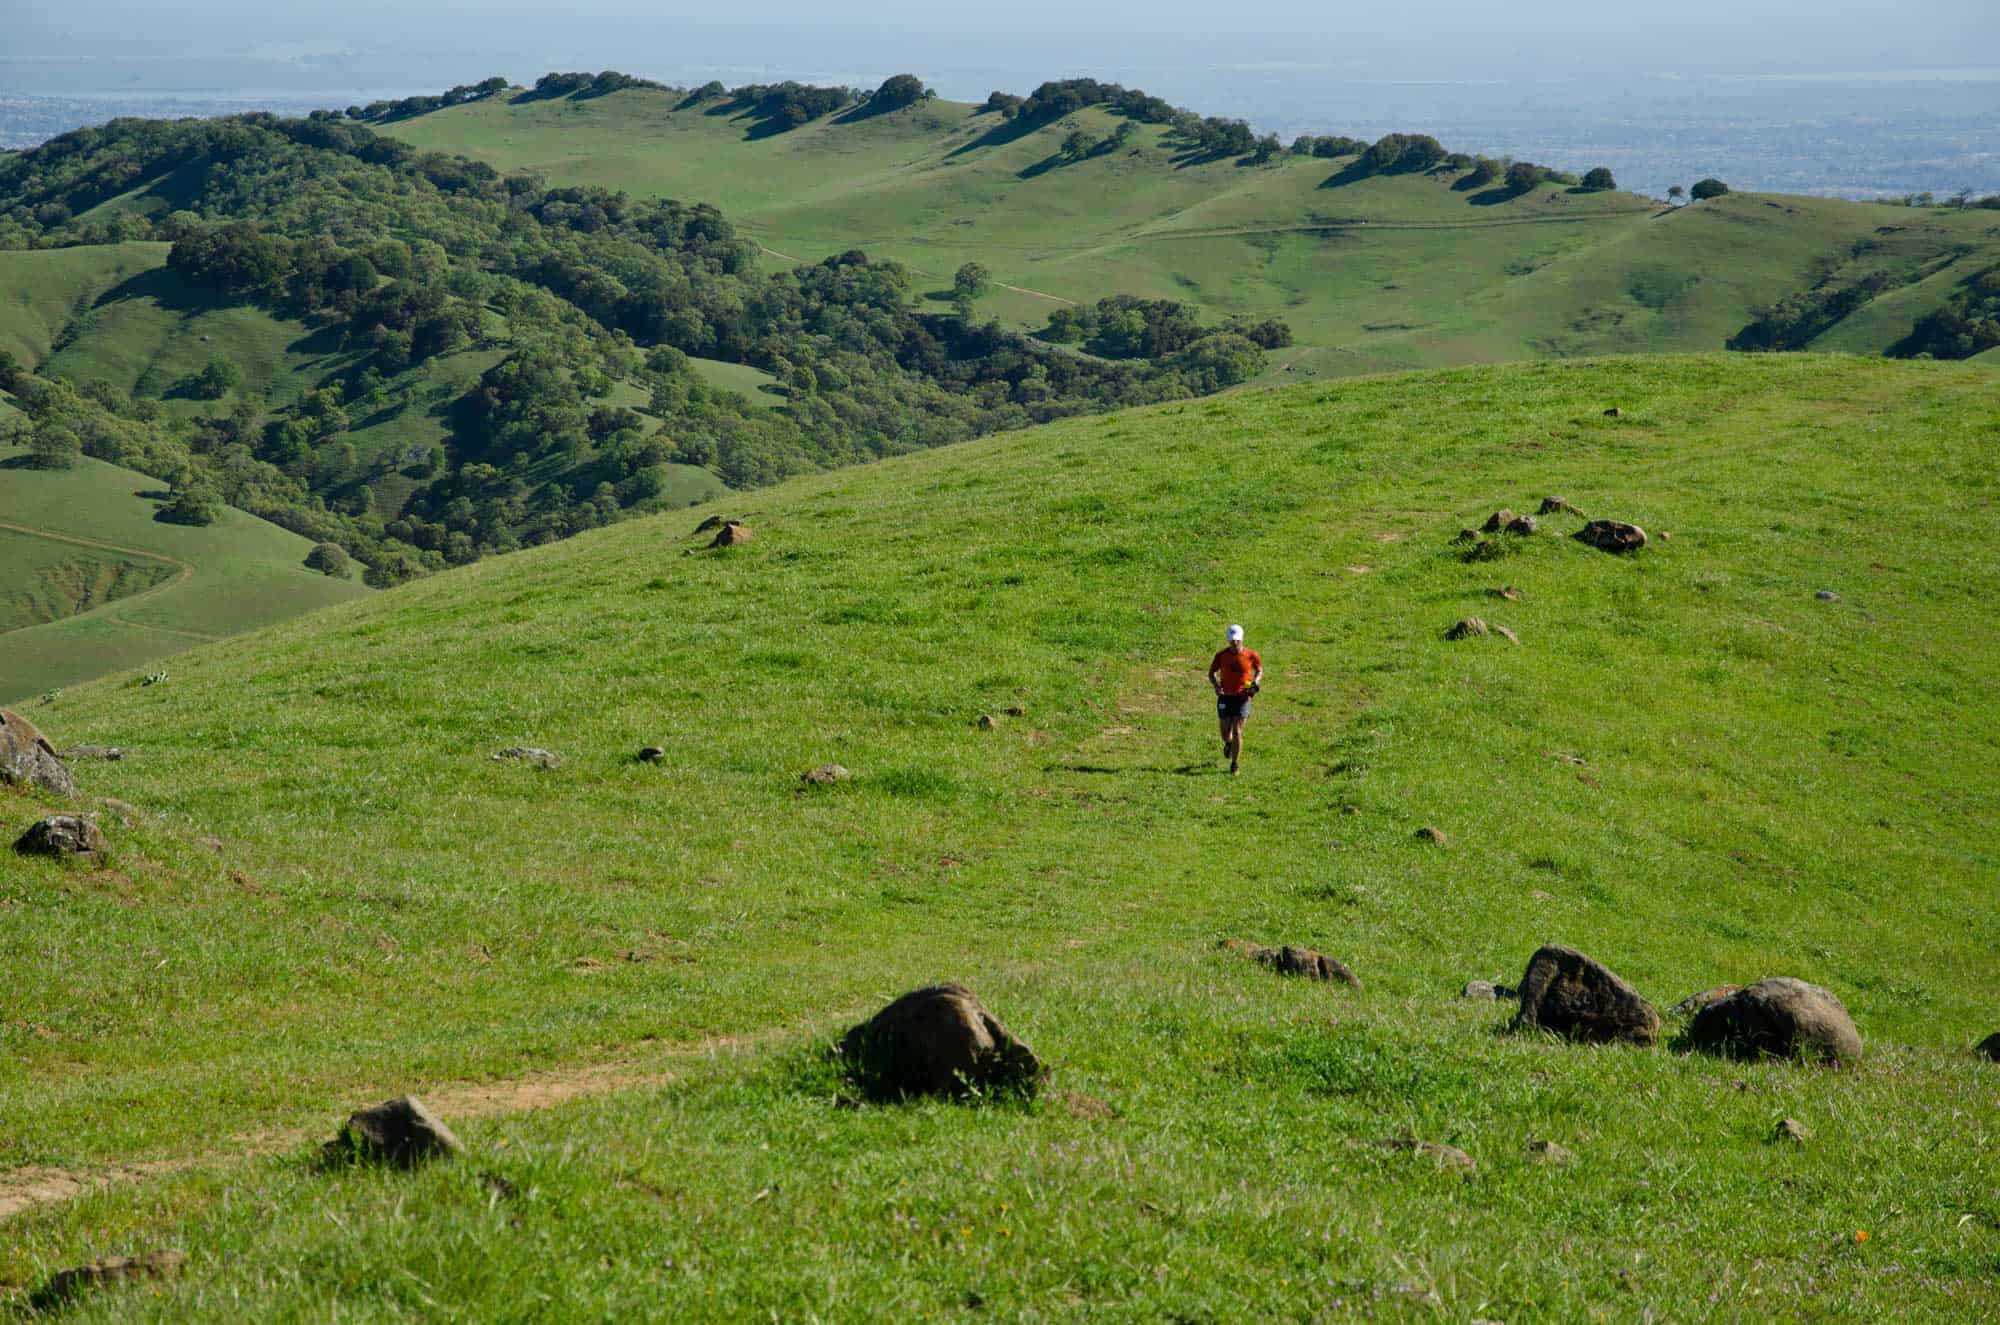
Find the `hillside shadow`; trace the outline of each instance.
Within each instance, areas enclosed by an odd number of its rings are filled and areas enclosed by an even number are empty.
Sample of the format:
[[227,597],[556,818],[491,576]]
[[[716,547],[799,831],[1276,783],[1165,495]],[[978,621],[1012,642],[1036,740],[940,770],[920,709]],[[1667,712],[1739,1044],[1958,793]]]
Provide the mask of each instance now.
[[1322,181],[1317,187],[1321,189],[1332,189],[1361,181],[1377,173],[1358,158]]
[[169,312],[189,314],[240,305],[249,301],[224,300],[172,268],[162,266],[130,277],[100,294],[91,307],[98,309],[137,299],[151,299]]
[[1517,192],[1501,184],[1471,195],[1467,200],[1470,205],[1484,207],[1497,205],[1522,196]]
[[1041,124],[1017,117],[1011,120],[1005,120],[947,154],[947,159],[958,157],[983,148],[1006,146],[1036,131]]

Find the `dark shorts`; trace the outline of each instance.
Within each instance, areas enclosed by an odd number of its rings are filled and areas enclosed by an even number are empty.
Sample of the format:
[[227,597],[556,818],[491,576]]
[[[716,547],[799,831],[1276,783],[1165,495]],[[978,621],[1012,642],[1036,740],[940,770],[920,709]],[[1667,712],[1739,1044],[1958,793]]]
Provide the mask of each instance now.
[[1234,696],[1217,694],[1217,717],[1224,721],[1248,718],[1251,708],[1251,696],[1246,694]]

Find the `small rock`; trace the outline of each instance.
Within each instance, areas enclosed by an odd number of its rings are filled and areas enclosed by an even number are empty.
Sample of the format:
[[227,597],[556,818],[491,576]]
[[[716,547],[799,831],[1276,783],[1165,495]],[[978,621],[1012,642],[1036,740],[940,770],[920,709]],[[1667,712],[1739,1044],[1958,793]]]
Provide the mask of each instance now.
[[1469,528],[1462,528],[1454,538],[1454,543],[1477,543],[1481,537],[1478,529]]
[[1797,1120],[1787,1117],[1779,1120],[1774,1128],[1772,1138],[1773,1142],[1790,1142],[1796,1144],[1804,1143],[1810,1136],[1809,1130]]
[[123,747],[87,744],[71,747],[61,753],[60,757],[67,761],[86,760],[120,761],[125,757],[126,751]]
[[496,761],[517,760],[545,768],[555,768],[560,766],[563,761],[561,756],[553,752],[537,748],[525,747],[511,747],[493,754],[492,759]]
[[351,1114],[340,1133],[322,1149],[326,1159],[358,1159],[409,1167],[436,1157],[463,1154],[465,1147],[444,1123],[414,1096],[405,1096]]
[[1515,587],[1510,585],[1488,590],[1489,594],[1497,598],[1507,601],[1518,601],[1522,596],[1521,591]]
[[1483,532],[1490,533],[1498,532],[1509,527],[1518,517],[1511,509],[1502,508],[1489,516],[1481,528]]
[[1504,526],[1504,532],[1518,536],[1528,536],[1537,533],[1539,526],[1534,516],[1524,514],[1515,517]]
[[1836,996],[1822,987],[1786,976],[1765,979],[1703,1007],[1687,1028],[1687,1041],[1692,1048],[1739,1058],[1798,1057],[1839,1062],[1860,1058],[1864,1046],[1851,1018]]
[[1572,948],[1552,944],[1543,946],[1532,957],[1519,988],[1521,1006],[1515,1026],[1547,1030],[1586,1043],[1619,1042],[1648,1047],[1658,1039],[1659,1015],[1646,1000],[1606,967]]
[[63,815],[45,818],[30,826],[13,845],[18,854],[61,858],[87,856],[106,850],[108,845],[101,831],[94,822],[80,817]]
[[1563,498],[1555,496],[1548,496],[1543,498],[1536,514],[1543,515],[1555,513],[1564,513],[1577,514],[1576,509]]
[[1448,1167],[1471,1172],[1476,1170],[1476,1161],[1464,1150],[1441,1143],[1420,1140],[1406,1136],[1387,1139],[1381,1143],[1386,1148],[1412,1153],[1431,1159],[1441,1168]]
[[1621,407],[1613,406],[1603,411],[1604,417],[1616,419],[1624,417],[1623,416]]
[[1645,530],[1635,525],[1619,520],[1590,520],[1575,536],[1578,540],[1601,550],[1614,553],[1627,553],[1644,547],[1647,541]]
[[663,747],[649,745],[640,749],[636,757],[641,762],[653,763],[663,761],[666,752]]
[[146,1280],[168,1279],[177,1275],[186,1261],[185,1253],[175,1249],[161,1249],[130,1257],[109,1257],[58,1272],[44,1286],[31,1296],[30,1305],[38,1311],[50,1310],[70,1301],[86,1291]]
[[1694,1016],[1709,1006],[1737,992],[1741,986],[1730,984],[1722,984],[1690,995],[1669,1009],[1669,1015],[1681,1018]]
[[982,730],[993,730],[998,726],[997,721],[992,714],[982,714],[977,721],[977,727]]
[[53,746],[31,722],[12,710],[0,709],[0,785],[24,785],[46,791],[62,798],[76,795],[75,783]]
[[818,786],[829,786],[846,780],[852,775],[846,768],[836,763],[826,763],[802,773],[801,780],[808,784]]
[[1045,1071],[1033,1052],[987,1011],[972,992],[954,983],[918,989],[898,998],[867,1021],[852,1028],[842,1040],[839,1051],[859,1085],[877,1098],[916,1094],[963,1094],[974,1088],[1018,1089],[1034,1094]]
[[1354,972],[1339,960],[1314,950],[1286,945],[1275,948],[1240,939],[1227,939],[1217,946],[1238,953],[1286,975],[1296,975],[1323,981],[1341,983],[1356,989],[1362,988],[1362,983]]
[[732,520],[724,522],[709,545],[713,548],[736,546],[753,541],[755,533],[748,527]]
[[1822,602],[1836,602],[1841,601],[1841,595],[1835,591],[1823,589],[1815,592],[1815,598]]
[[1011,705],[1004,710],[1007,716],[1018,718],[1025,717],[1027,713],[1026,707],[1019,705]]
[[1469,617],[1459,621],[1446,632],[1445,639],[1453,641],[1485,636],[1489,633],[1487,625],[1481,618]]
[[1102,1099],[1078,1092],[1066,1091],[1061,1097],[1062,1108],[1072,1117],[1089,1121],[1108,1121],[1118,1117],[1116,1110]]
[[1567,1148],[1551,1140],[1539,1139],[1530,1141],[1527,1145],[1527,1150],[1537,1163],[1552,1166],[1565,1166],[1573,1160],[1573,1154]]
[[1508,627],[1496,624],[1490,627],[1491,632],[1510,643],[1518,646],[1520,642],[1518,636]]
[[1496,985],[1492,982],[1483,980],[1471,980],[1466,983],[1461,992],[1460,998],[1465,1000],[1482,1001],[1495,1001],[1498,997]]
[[1977,1046],[1975,1052],[1994,1062],[2000,1062],[2000,1031],[1988,1037]]
[[1448,836],[1443,830],[1434,826],[1426,825],[1418,829],[1414,835],[1418,841],[1442,847],[1448,845]]

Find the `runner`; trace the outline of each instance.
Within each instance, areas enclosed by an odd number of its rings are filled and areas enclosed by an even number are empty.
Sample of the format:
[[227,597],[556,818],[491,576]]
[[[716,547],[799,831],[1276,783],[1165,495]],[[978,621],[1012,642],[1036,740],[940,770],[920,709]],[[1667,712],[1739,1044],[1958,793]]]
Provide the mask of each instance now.
[[1261,656],[1244,646],[1244,629],[1239,625],[1230,625],[1227,632],[1227,644],[1212,660],[1208,676],[1217,696],[1217,711],[1224,754],[1229,759],[1231,776],[1236,775],[1239,770],[1244,725],[1250,711],[1251,698],[1259,691],[1262,672]]

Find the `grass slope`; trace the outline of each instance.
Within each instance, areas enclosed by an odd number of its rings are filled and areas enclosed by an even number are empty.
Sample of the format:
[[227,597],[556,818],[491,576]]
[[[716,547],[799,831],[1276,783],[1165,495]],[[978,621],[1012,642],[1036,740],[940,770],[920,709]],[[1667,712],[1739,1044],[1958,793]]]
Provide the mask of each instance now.
[[[632,523],[473,566],[185,655],[164,686],[82,686],[34,713],[60,740],[125,743],[133,757],[86,770],[87,789],[143,808],[98,869],[19,863],[3,877],[0,1172],[162,1160],[149,1181],[15,1217],[0,1262],[17,1301],[61,1264],[166,1243],[194,1258],[171,1288],[79,1303],[76,1319],[1024,1318],[1973,1319],[2000,1309],[2000,1165],[1988,1140],[1997,1077],[1965,1047],[1994,1028],[1996,733],[2000,659],[1970,621],[1995,578],[1992,376],[1985,368],[1799,356],[1703,357],[1490,368],[1250,394],[1064,424],[786,484],[748,499],[752,545],[696,556],[689,515]],[[1576,942],[1665,1004],[1718,981],[1791,973],[1834,988],[1870,1042],[1865,1062],[1841,1073],[1564,1045],[1498,1033],[1507,1009],[1455,1000],[1468,976],[1512,978],[1542,940]],[[940,977],[966,980],[1056,1069],[1037,1104],[853,1106],[817,1046],[894,992]],[[478,1158],[411,1176],[316,1170],[308,1147],[348,1106],[409,1088],[441,1096]],[[1460,526],[1550,493],[1655,531],[1647,552],[1615,559],[1548,531],[1498,563],[1465,563],[1450,540]],[[1221,776],[1202,671],[1224,623],[1243,620],[1270,668],[1241,779]],[[1352,963],[1365,993],[1291,983],[1211,948],[1224,935],[1314,944]],[[1481,1166],[1468,1180],[1377,1144],[1403,1133],[1464,1147]],[[1523,643],[1443,641],[1451,621],[1475,613],[1517,629]],[[490,760],[516,742],[566,753],[555,771]],[[799,771],[832,758],[855,776],[829,791],[802,788]],[[1577,1152],[1567,1170],[1536,1167],[1523,1147],[1544,1136]],[[1813,1130],[1802,1148],[1766,1140],[1782,1115]]]
[[259,627],[367,592],[356,582],[330,579],[301,565],[312,544],[298,536],[231,508],[212,527],[192,528],[155,521],[158,504],[139,495],[162,487],[157,480],[88,458],[71,471],[47,472],[7,464],[23,453],[0,446],[0,583],[8,586],[0,600],[0,702],[14,701],[85,679],[141,666],[221,636]]
[[[681,110],[668,94],[635,89],[589,100],[485,101],[405,121],[387,130],[422,147],[453,151],[551,179],[715,203],[776,254],[807,262],[856,245],[905,262],[946,288],[958,264],[978,259],[1002,282],[981,308],[1006,320],[1039,326],[1057,299],[1091,300],[1116,292],[1189,300],[1214,313],[1286,317],[1300,340],[1273,368],[1276,379],[1541,356],[1719,348],[1763,308],[1836,272],[1855,277],[1877,269],[1911,280],[1945,261],[1961,276],[2000,259],[2000,217],[1747,193],[1666,213],[1642,197],[1544,187],[1523,196],[1453,186],[1454,176],[1356,176],[1350,162],[1283,158],[1261,169],[1176,156],[1157,127],[1142,127],[1123,149],[1062,165],[1056,152],[1072,128],[1105,137],[1119,121],[1092,109],[1029,132],[962,104],[939,102],[857,120],[829,117],[783,134],[760,134],[750,120],[701,108]],[[1942,287],[1871,303],[1825,335],[1823,348],[1879,354],[1942,298]]]

